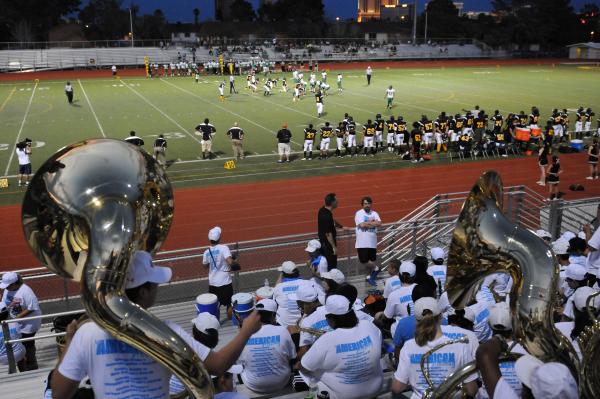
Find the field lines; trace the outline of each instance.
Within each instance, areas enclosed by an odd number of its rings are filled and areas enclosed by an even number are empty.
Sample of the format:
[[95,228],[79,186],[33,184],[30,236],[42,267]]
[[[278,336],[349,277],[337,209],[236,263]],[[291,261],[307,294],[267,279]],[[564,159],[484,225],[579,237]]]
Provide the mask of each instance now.
[[107,137],[101,124],[88,97],[86,92],[80,79],[78,79],[78,82],[80,86],[86,100],[97,124],[100,131],[103,137],[105,138]]
[[177,121],[163,111],[144,96],[128,84],[124,85],[139,97],[145,102],[152,107],[162,115],[177,126],[180,129],[195,141],[198,143],[201,143],[201,141],[191,133]]
[[1,113],[4,109],[9,100],[10,100],[16,91],[16,87],[12,87],[14,88],[12,89],[7,97],[0,106],[0,111]]
[[[16,149],[16,144],[19,142],[22,131],[27,119],[31,106],[38,84],[36,83],[34,86],[23,118],[14,144]],[[10,154],[4,173],[4,175],[8,175],[9,170],[14,156],[15,152],[13,148],[9,148]]]
[[[250,123],[256,126],[265,131],[270,133],[274,136],[276,136],[276,132],[258,123],[251,119],[247,118],[240,114],[236,112],[230,110],[220,105],[211,102],[193,92],[172,83],[166,80],[161,78],[160,81],[172,87],[189,95],[199,99],[202,101],[223,111],[233,115]],[[292,140],[292,144],[293,143],[300,146],[301,144]]]

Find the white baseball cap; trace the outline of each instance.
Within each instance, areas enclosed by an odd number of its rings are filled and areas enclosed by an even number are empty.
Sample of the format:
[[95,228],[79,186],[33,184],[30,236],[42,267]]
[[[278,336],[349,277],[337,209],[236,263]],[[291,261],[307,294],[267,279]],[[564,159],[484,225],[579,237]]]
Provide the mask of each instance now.
[[440,259],[444,259],[445,254],[443,249],[438,247],[435,247],[430,250],[431,255],[431,259],[436,260]]
[[570,231],[566,231],[568,232],[563,233],[561,237],[562,238],[563,238],[567,241],[568,241],[573,238],[576,237],[576,234]]
[[537,230],[536,229],[535,233],[538,237],[543,238],[547,238],[551,239],[552,238],[551,234],[548,231],[541,229]]
[[153,264],[151,255],[146,251],[136,251],[130,264],[127,278],[126,289],[129,289],[137,287],[148,282],[160,284],[169,282],[172,276],[172,270],[167,267],[160,267]]
[[435,317],[441,313],[439,307],[438,302],[435,298],[431,297],[422,297],[415,302],[414,305],[415,316],[417,320],[423,319],[426,311],[431,312]]
[[215,316],[207,312],[203,312],[198,314],[195,318],[191,320],[192,324],[196,327],[196,329],[204,333],[206,333],[208,329],[213,329],[218,330],[220,326],[219,320]]
[[585,276],[587,272],[585,267],[579,264],[573,263],[572,263],[567,266],[565,273],[566,273],[566,278],[577,281],[581,281],[585,279]]
[[292,261],[284,261],[281,266],[281,267],[278,268],[278,271],[288,274],[290,274],[297,270],[297,268],[296,264]]
[[307,282],[307,283],[300,285],[295,293],[289,296],[291,300],[294,300],[309,303],[314,302],[318,297],[318,293],[314,285]]
[[5,289],[10,285],[18,281],[18,277],[17,273],[13,272],[7,272],[2,275],[2,279],[0,283],[0,289]]
[[497,330],[501,330],[508,331],[512,330],[512,320],[508,303],[504,302],[500,302],[493,305],[489,308],[488,322],[491,327]]
[[598,229],[598,231],[597,229],[589,240],[588,239],[587,245],[592,248],[596,250],[599,250],[600,248],[600,229]]
[[311,253],[321,248],[321,245],[319,241],[315,239],[309,241],[306,248],[305,247],[305,251]]
[[580,231],[577,235],[577,237],[578,237],[585,240],[586,238],[587,237],[585,232],[584,231]]
[[576,382],[567,366],[561,363],[554,362],[548,363],[544,363],[533,356],[529,355],[523,355],[515,362],[515,371],[519,380],[525,385],[531,389],[534,398],[552,399],[556,398],[565,399],[578,399],[578,388]]
[[222,232],[221,228],[217,226],[216,226],[209,230],[208,237],[208,239],[211,241],[219,241],[221,236],[221,232]]
[[353,309],[357,311],[359,311],[365,308],[365,305],[361,299],[357,298],[354,303],[353,305]]
[[568,241],[561,237],[552,243],[552,249],[556,255],[564,255],[568,254],[569,247],[569,243]]
[[321,274],[322,279],[329,279],[334,281],[339,284],[341,284],[345,282],[345,276],[339,269],[335,268],[327,272]]
[[[598,292],[592,288],[588,286],[584,286],[577,289],[573,295],[573,303],[576,308],[581,312],[586,306],[588,298],[593,294]],[[590,301],[590,306],[598,310],[600,306],[600,299],[597,295],[595,298]]]
[[349,300],[345,297],[340,295],[332,295],[327,298],[325,306],[326,314],[340,315],[344,315],[350,312],[350,304]]
[[259,301],[258,302],[255,306],[256,309],[260,311],[267,311],[275,313],[277,310],[277,304],[273,299],[267,298]]
[[416,266],[413,262],[407,261],[403,261],[400,266],[399,270],[401,274],[403,273],[407,273],[412,277],[415,275],[416,271]]

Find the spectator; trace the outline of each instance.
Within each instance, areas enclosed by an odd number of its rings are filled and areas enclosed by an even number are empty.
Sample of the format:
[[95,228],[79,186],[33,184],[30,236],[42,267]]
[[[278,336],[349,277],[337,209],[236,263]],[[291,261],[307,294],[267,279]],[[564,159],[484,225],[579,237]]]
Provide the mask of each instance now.
[[279,158],[278,163],[282,163],[285,161],[290,162],[290,154],[291,150],[290,147],[290,143],[292,135],[291,131],[288,128],[288,124],[284,123],[281,128],[277,133],[276,137],[278,141],[278,150]]
[[330,193],[325,196],[325,205],[318,210],[318,230],[319,240],[321,244],[321,253],[326,257],[329,270],[333,268],[337,268],[337,258],[338,254],[337,247],[337,242],[336,238],[337,234],[336,228],[342,228],[344,227],[333,218],[333,211],[338,205],[335,193]]
[[355,213],[356,235],[356,240],[355,247],[357,251],[359,262],[367,268],[369,273],[366,277],[366,281],[372,286],[376,286],[375,280],[380,270],[376,263],[377,255],[377,229],[381,224],[381,220],[377,212],[372,209],[372,199],[367,196],[362,198],[361,202],[362,208]]
[[18,159],[19,167],[19,175],[18,186],[29,185],[30,178],[32,171],[30,156],[32,152],[32,141],[27,138],[24,141],[20,142],[16,145],[16,151]]
[[[12,319],[19,319],[27,317],[41,316],[42,313],[39,306],[38,300],[32,289],[28,285],[24,284],[22,278],[14,272],[8,272],[3,274],[0,288],[4,290],[2,298],[2,302],[6,305]],[[25,371],[34,370],[38,369],[35,340],[22,342],[26,352],[23,367]],[[37,319],[19,323],[21,332],[21,338],[30,338],[36,335],[41,326],[41,319]]]
[[233,295],[233,287],[230,273],[232,269],[231,266],[235,264],[230,251],[226,245],[220,244],[221,234],[221,228],[217,226],[209,230],[208,237],[211,246],[204,252],[202,262],[203,266],[209,269],[209,292],[217,296],[219,304],[226,307],[228,315],[232,314],[232,308],[231,299]]

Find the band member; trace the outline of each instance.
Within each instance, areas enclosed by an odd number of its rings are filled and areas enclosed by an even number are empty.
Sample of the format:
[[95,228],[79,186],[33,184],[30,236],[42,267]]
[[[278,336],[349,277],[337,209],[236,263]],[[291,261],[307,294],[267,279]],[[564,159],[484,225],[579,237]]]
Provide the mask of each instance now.
[[588,161],[590,169],[590,176],[586,177],[587,181],[588,180],[598,179],[598,159],[599,155],[598,144],[598,140],[594,138],[592,145],[588,149]]
[[320,150],[320,154],[319,159],[327,158],[329,155],[329,147],[331,138],[333,134],[333,128],[331,127],[329,122],[326,122],[324,127],[321,127],[321,131],[320,144],[319,148]]
[[304,152],[304,156],[301,160],[312,160],[312,153],[315,137],[316,139],[316,129],[313,128],[313,124],[309,124],[309,126],[304,129],[304,143],[303,147]]

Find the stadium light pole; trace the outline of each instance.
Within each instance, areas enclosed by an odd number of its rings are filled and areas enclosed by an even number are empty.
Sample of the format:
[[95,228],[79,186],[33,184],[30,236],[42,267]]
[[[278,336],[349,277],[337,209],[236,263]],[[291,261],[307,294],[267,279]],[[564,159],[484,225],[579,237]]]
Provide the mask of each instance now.
[[425,7],[424,10],[425,14],[424,29],[424,44],[427,44],[427,40],[428,20],[428,11],[427,9],[428,3],[425,3]]
[[413,20],[412,39],[413,45],[416,45],[417,25],[417,0],[414,0],[413,13]]
[[131,46],[133,49],[134,45],[134,35],[133,31],[132,16],[131,7],[129,7],[130,26],[131,42]]

